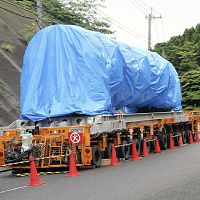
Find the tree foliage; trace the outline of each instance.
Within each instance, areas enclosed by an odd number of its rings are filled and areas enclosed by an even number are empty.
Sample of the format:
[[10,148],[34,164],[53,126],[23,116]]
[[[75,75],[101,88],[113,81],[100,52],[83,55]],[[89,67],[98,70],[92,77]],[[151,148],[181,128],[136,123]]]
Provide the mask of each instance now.
[[182,92],[183,98],[182,100],[183,104],[183,108],[188,109],[192,109],[192,108],[196,109],[200,109],[200,69],[198,70],[190,70],[190,71],[185,73],[181,78]]
[[[85,28],[91,30],[93,30],[105,33],[113,33],[110,29],[110,24],[108,24],[106,18],[104,19],[99,19],[96,10],[102,6],[104,0],[43,0],[43,20],[47,23],[51,22],[49,23],[58,24],[56,23],[64,24],[68,24],[77,25]],[[36,12],[36,0],[16,0],[17,3],[23,5],[23,6]]]
[[167,59],[172,62],[178,73],[181,80],[182,91],[183,101],[183,108],[188,109],[200,107],[200,23],[194,28],[186,29],[182,36],[176,36],[171,38],[168,42],[156,44],[154,50]]

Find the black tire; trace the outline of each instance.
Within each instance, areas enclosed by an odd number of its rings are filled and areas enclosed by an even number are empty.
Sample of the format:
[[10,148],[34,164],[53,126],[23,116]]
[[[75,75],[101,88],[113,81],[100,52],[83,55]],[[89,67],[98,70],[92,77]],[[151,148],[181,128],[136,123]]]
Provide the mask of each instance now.
[[162,134],[159,136],[159,140],[160,148],[163,150],[167,149],[168,145],[168,141],[167,136],[168,135]]
[[100,167],[101,165],[101,153],[100,149],[97,145],[93,145],[95,146],[92,146],[92,164],[96,166],[94,167]]
[[119,158],[123,158],[128,159],[129,158],[130,150],[130,145],[127,144],[129,143],[125,140],[122,141],[122,146],[119,147],[118,152],[118,156]]
[[179,135],[178,134],[180,133],[176,133],[177,136],[174,137],[174,144],[175,146],[179,146]]
[[182,139],[184,145],[186,142],[186,135],[185,131],[181,131],[183,132],[181,133],[182,135]]
[[104,158],[107,159],[111,158],[111,157],[112,143],[108,143],[107,148],[105,150],[104,154]]
[[155,148],[155,146],[156,136],[153,136],[152,141],[149,141],[150,147],[150,151],[153,152],[154,152]]
[[189,143],[189,138],[190,134],[189,136],[189,131],[187,131],[185,132],[186,136],[186,143]]
[[138,139],[134,139],[134,142],[136,146],[136,149],[139,156],[141,152],[141,143]]

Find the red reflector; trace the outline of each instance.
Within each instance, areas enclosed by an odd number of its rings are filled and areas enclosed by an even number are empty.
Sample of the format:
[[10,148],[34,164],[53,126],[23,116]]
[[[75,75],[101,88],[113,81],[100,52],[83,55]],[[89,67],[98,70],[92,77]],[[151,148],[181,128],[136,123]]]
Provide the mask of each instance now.
[[86,154],[89,154],[90,153],[90,149],[88,148],[86,148],[85,151]]
[[3,157],[4,153],[2,152],[0,152],[0,157]]

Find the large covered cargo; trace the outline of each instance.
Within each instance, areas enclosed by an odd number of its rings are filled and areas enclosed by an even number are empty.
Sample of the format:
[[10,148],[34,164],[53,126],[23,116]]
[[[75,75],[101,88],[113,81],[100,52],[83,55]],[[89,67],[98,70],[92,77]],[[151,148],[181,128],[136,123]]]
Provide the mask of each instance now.
[[112,114],[119,109],[123,109],[128,113],[132,113],[136,112],[138,108],[147,107],[181,110],[181,96],[179,79],[173,65],[156,53],[141,50],[116,41],[107,37],[103,34],[83,29],[79,27],[68,25],[54,25],[46,28],[37,33],[30,42],[24,56],[21,78],[21,95],[20,99],[21,115],[21,119],[29,119],[33,121],[39,121],[51,117],[58,117],[73,114],[82,114],[92,116],[103,114]]

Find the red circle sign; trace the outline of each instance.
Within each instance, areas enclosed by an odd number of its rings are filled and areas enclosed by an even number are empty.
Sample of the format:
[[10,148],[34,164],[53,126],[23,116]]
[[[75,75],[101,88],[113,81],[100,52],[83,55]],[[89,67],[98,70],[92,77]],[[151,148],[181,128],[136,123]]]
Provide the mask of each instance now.
[[78,133],[74,132],[76,133],[71,133],[70,138],[71,142],[77,144],[75,143],[79,143],[81,139],[81,135],[80,137],[79,133]]

